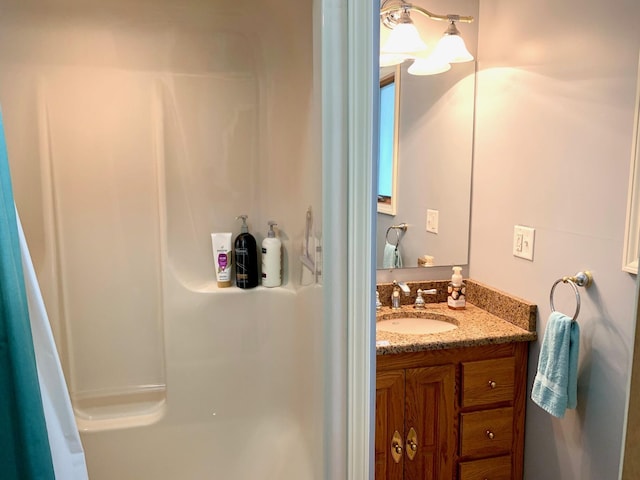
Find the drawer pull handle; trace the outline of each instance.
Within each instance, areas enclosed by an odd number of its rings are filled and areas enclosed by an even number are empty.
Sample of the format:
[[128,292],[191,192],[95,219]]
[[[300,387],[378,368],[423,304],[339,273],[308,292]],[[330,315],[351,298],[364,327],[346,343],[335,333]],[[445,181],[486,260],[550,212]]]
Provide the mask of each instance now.
[[493,440],[495,437],[494,433],[490,430],[487,430],[486,433],[487,438],[491,440]]
[[489,388],[494,389],[497,387],[497,383],[495,381],[491,380],[488,383]]

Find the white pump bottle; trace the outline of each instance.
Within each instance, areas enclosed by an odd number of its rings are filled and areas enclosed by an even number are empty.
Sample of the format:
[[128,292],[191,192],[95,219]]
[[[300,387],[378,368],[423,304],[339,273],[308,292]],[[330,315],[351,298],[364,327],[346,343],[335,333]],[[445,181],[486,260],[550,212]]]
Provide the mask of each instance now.
[[451,281],[448,286],[448,297],[447,299],[448,307],[452,309],[464,309],[466,305],[466,286],[462,279],[461,272],[462,268],[458,266],[454,266]]
[[280,240],[276,236],[273,227],[277,224],[273,221],[268,221],[269,229],[267,236],[262,243],[262,285],[266,287],[275,287],[280,286],[282,282],[281,277],[281,267],[282,245]]

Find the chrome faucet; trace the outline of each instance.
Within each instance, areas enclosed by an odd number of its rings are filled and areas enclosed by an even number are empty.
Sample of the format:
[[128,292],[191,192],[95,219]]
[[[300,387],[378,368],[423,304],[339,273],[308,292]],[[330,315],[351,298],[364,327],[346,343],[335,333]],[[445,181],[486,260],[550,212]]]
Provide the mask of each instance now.
[[405,296],[410,296],[410,289],[406,283],[402,282],[398,282],[394,280],[393,283],[393,289],[391,299],[391,309],[397,309],[401,308],[400,291],[402,290]]

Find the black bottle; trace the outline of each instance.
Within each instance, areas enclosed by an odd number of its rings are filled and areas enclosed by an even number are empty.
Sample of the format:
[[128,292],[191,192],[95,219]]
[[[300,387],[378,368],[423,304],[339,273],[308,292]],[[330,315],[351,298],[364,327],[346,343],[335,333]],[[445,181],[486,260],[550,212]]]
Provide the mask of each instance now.
[[253,288],[257,286],[259,282],[258,269],[257,246],[255,238],[248,232],[247,219],[247,215],[239,215],[236,219],[242,219],[243,223],[240,234],[236,238],[234,242],[235,269],[236,275],[236,283],[237,287],[245,289]]

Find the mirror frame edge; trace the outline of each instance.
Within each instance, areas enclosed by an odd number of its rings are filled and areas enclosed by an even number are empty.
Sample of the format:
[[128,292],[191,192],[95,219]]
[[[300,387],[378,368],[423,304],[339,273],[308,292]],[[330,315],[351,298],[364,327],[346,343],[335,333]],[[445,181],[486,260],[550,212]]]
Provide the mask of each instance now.
[[639,54],[637,87],[636,90],[636,106],[635,110],[631,160],[630,165],[629,183],[623,252],[623,259],[622,270],[634,274],[638,274],[638,266],[639,262],[638,249],[640,241],[640,121],[640,54]]

